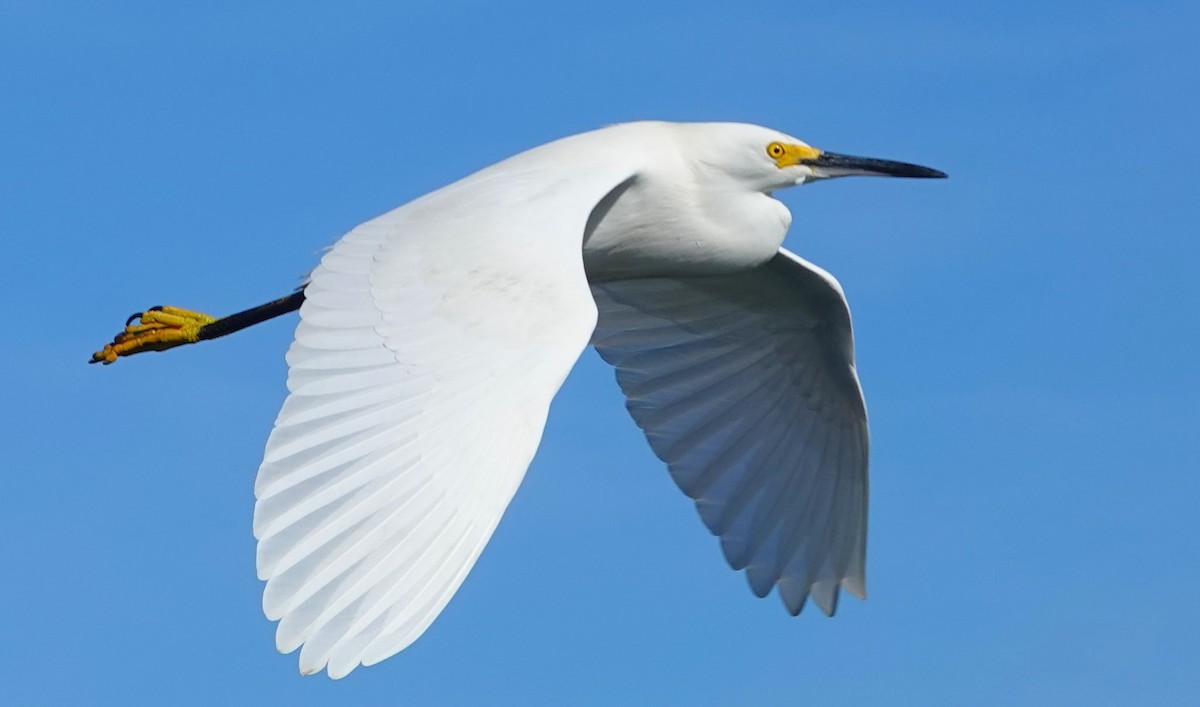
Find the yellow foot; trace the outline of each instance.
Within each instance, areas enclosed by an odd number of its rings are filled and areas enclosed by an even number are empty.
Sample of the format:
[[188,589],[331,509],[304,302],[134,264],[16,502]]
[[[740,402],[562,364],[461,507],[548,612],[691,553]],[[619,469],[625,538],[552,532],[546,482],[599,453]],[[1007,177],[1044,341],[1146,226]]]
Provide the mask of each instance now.
[[111,343],[92,355],[91,363],[111,364],[120,357],[147,351],[160,351],[198,341],[199,329],[217,320],[213,317],[189,310],[168,306],[152,308],[146,311],[132,315],[127,321],[124,331],[118,334]]

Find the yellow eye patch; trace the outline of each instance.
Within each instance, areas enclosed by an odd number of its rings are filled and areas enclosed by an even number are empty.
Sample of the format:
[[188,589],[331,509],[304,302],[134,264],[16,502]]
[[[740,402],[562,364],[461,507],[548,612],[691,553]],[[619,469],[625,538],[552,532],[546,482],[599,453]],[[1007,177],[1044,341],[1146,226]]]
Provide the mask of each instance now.
[[816,159],[822,154],[821,150],[805,145],[787,144],[779,142],[772,142],[766,148],[767,154],[774,159],[777,167],[782,168],[798,164],[803,161]]

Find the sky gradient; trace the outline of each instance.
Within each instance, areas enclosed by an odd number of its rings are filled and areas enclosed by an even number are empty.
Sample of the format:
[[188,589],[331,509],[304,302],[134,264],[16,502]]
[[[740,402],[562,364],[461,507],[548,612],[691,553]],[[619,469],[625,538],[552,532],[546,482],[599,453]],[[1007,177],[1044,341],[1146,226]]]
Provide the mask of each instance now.
[[[331,6],[216,2],[197,7],[0,2],[0,281],[4,282],[0,438],[5,483],[0,495],[0,693],[7,704],[288,704],[292,705],[661,704],[1184,705],[1199,695],[1200,394],[1196,195],[1200,6],[1193,2],[894,3],[597,3],[349,2]],[[217,342],[92,368],[84,362],[135,310],[166,303],[224,315],[288,293],[337,237],[358,223],[524,148],[604,124],[644,118],[760,122],[834,151],[918,162],[949,172],[947,182],[848,179],[778,194],[795,215],[787,246],[838,276],[850,300],[872,429],[868,602],[845,597],[835,620],[811,610],[792,620],[775,597],[754,599],[628,417],[610,368],[587,351],[554,404],[541,450],[492,541],[448,609],[411,649],[339,682],[297,675],[296,656],[277,654],[254,569],[252,480],[283,389],[293,315]]]

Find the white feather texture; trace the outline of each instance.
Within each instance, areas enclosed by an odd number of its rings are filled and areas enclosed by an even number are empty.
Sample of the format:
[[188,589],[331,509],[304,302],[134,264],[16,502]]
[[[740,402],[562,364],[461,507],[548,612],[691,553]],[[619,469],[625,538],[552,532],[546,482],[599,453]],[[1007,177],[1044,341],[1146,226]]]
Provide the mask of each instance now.
[[[579,152],[567,141],[540,149],[558,151],[558,160],[535,159],[537,150],[479,173],[356,228],[341,239],[313,270],[288,363],[288,395],[270,436],[256,482],[254,531],[258,541],[258,575],[267,582],[263,603],[267,617],[279,621],[276,646],[285,653],[302,646],[299,669],[306,674],[326,668],[332,678],[397,653],[417,638],[441,611],[473,565],[521,481],[540,441],[550,401],[591,336],[597,314],[584,275],[580,245],[588,215],[596,203],[631,172],[592,157],[590,173],[581,176],[571,167]],[[459,207],[469,194],[469,209]]]
[[745,569],[754,593],[764,597],[775,585],[791,613],[799,613],[809,595],[830,616],[835,612],[839,586],[863,597],[867,493],[867,422],[864,403],[854,367],[850,315],[840,286],[828,273],[784,250],[764,266],[734,274],[691,278],[630,280],[593,285],[600,315],[594,342],[602,357],[614,366],[630,412],[682,490],[694,499],[704,523],[720,540],[726,558],[734,569]]

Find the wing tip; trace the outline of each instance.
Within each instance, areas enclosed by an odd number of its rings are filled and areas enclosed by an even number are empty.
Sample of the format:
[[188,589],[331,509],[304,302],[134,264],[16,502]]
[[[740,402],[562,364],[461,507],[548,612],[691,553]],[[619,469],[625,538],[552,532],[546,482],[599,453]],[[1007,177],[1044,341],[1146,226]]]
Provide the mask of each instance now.
[[864,576],[858,575],[851,575],[841,579],[840,586],[861,601],[867,600],[867,593]]
[[327,664],[315,665],[306,665],[302,662],[298,663],[299,673],[302,677],[306,677],[318,674],[324,671],[327,677],[331,680],[340,680],[346,677],[361,664],[357,662],[350,666],[346,667],[345,666],[336,668]]
[[[811,600],[826,616],[831,618],[835,616],[840,605],[840,590],[844,589],[859,600],[866,601],[867,594],[863,578],[859,576],[847,576],[837,580],[826,580],[811,583],[801,591],[796,591],[794,586],[788,586],[783,579],[777,583],[778,593],[786,609],[791,616],[797,616],[801,614],[805,606]],[[758,597],[765,597],[767,593],[760,593],[752,583],[751,588]]]

